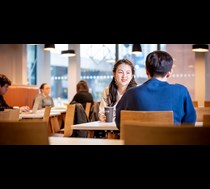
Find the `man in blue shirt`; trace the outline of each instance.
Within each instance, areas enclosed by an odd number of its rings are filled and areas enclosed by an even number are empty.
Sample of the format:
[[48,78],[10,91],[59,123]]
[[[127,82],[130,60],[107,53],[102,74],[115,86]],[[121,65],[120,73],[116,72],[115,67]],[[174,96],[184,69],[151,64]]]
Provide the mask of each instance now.
[[173,58],[166,51],[154,51],[148,54],[146,58],[146,72],[148,76],[148,80],[140,86],[134,87],[130,89],[123,95],[121,99],[118,103],[116,107],[116,117],[115,121],[118,128],[120,129],[120,111],[123,110],[148,111],[173,111],[174,115],[174,123],[179,125],[183,123],[191,124],[195,124],[196,120],[196,112],[193,105],[192,100],[189,93],[187,88],[180,84],[168,84],[167,79],[172,75],[173,69]]

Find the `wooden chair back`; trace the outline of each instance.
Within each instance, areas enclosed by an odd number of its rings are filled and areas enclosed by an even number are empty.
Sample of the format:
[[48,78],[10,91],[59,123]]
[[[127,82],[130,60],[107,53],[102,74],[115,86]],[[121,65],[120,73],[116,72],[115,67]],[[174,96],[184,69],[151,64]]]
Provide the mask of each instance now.
[[197,115],[196,121],[199,122],[203,122],[203,118],[204,114],[210,114],[210,107],[197,107],[196,109],[195,107],[196,113],[196,117]]
[[48,137],[48,123],[45,121],[39,120],[33,121],[35,120],[28,120],[27,122],[15,121],[0,121],[0,144],[3,145],[47,145],[49,144]]
[[[54,131],[56,132],[50,135],[50,136],[61,137],[69,137],[73,134],[73,130],[70,126],[74,124],[74,117],[76,108],[76,104],[67,104],[67,107],[64,120],[64,128],[62,129],[55,128]],[[53,128],[53,125],[52,126]]]
[[204,114],[203,117],[203,126],[210,126],[210,114]]
[[74,120],[75,110],[76,105],[74,104],[69,104],[67,107],[65,119],[64,126],[64,137],[68,137],[72,135],[73,131],[72,127],[70,126],[74,124]]
[[51,106],[46,106],[44,112],[43,121],[49,122],[50,114],[51,110]]
[[91,106],[91,102],[87,102],[85,107],[85,111],[88,118],[89,118],[90,114]]
[[136,121],[127,121],[124,125],[124,132],[125,130],[124,139],[124,144],[127,145],[209,145],[210,143],[210,127],[204,127],[184,126],[174,126],[174,125],[167,127],[169,126],[153,126],[153,124],[149,125],[143,125]]
[[124,129],[123,125],[125,121],[136,121],[142,124],[147,123],[145,124],[150,123],[157,126],[162,125],[170,125],[174,124],[173,111],[137,111],[125,110],[121,110],[120,121],[120,139],[123,139],[124,137]]
[[204,101],[204,107],[210,107],[210,101]]
[[5,109],[4,111],[0,111],[0,120],[6,120],[10,121],[8,120],[13,121],[18,121],[19,119],[20,110],[18,109]]

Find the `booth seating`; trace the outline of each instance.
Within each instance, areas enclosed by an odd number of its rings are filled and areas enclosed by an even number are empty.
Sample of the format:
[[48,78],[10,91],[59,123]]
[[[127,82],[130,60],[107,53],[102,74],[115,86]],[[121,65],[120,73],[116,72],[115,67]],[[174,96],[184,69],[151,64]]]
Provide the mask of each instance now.
[[5,93],[4,98],[6,101],[8,105],[13,106],[29,106],[31,110],[34,98],[39,94],[39,87],[32,85],[11,85],[10,87],[9,85],[8,91]]

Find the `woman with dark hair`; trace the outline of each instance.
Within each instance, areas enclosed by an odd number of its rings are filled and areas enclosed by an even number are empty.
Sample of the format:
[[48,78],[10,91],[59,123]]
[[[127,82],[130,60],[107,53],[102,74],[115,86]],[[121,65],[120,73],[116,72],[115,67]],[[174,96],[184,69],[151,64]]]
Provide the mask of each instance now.
[[137,84],[134,78],[135,70],[133,63],[130,60],[126,59],[119,59],[115,64],[113,68],[113,78],[110,84],[104,89],[101,100],[99,108],[99,117],[100,121],[105,121],[106,119],[104,107],[109,106],[110,106],[114,107],[113,122],[115,119],[115,112],[116,106],[120,99],[127,90],[132,87],[137,86]]
[[86,107],[86,103],[88,102],[91,102],[91,105],[93,105],[93,97],[91,93],[89,92],[89,88],[87,82],[85,80],[81,80],[77,83],[76,88],[77,93],[74,96],[71,102],[69,103],[81,103],[85,110]]

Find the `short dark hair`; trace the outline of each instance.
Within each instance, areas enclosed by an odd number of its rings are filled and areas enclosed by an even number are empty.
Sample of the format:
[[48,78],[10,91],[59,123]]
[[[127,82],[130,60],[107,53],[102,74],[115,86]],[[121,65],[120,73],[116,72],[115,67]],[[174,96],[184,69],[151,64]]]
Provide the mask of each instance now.
[[0,86],[3,87],[6,83],[9,87],[12,83],[11,80],[8,79],[6,75],[2,74],[0,74]]
[[148,54],[146,58],[146,68],[149,73],[151,77],[159,76],[164,77],[171,69],[173,65],[173,60],[172,56],[168,53],[164,51],[156,50],[158,51],[154,51]]
[[40,89],[44,89],[44,86],[48,84],[47,83],[43,83],[41,84],[39,89],[42,90]]

